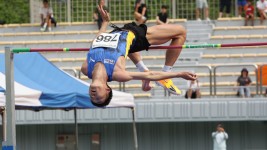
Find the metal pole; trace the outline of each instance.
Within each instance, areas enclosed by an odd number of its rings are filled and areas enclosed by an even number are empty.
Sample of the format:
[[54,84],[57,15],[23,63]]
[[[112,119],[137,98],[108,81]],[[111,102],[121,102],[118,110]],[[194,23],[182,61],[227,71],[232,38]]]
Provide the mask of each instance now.
[[134,146],[135,150],[138,150],[138,143],[137,132],[136,128],[135,115],[135,108],[132,108],[132,112],[133,124],[133,128],[134,142]]
[[176,19],[176,0],[172,0],[172,18],[175,19]]
[[238,11],[239,8],[238,7],[238,2],[239,1],[235,0],[235,16],[238,16],[239,9]]
[[5,107],[1,107],[0,109],[1,109],[2,125],[2,133],[3,131],[2,135],[3,141],[6,141],[6,116]]
[[214,67],[214,76],[213,74],[214,80],[213,78],[214,84],[214,98],[216,95],[216,86],[217,88],[216,83],[216,71],[217,67],[218,66]]
[[210,96],[212,96],[212,69],[209,65],[209,69],[210,81]]
[[123,82],[123,84],[122,91],[125,92],[126,90],[125,86],[127,86],[125,84],[127,83]]
[[70,22],[71,22],[71,1],[69,0],[67,0],[67,21]]
[[256,75],[256,94],[259,95],[259,87],[258,84],[259,86],[258,79],[258,67],[259,66],[255,65],[256,71],[255,69]]
[[78,109],[74,108],[74,112],[75,124],[75,137],[76,147],[75,145],[76,150],[78,150],[78,135],[79,137],[78,130],[77,117],[77,110]]
[[[32,0],[30,0],[30,13],[29,11],[30,15],[30,22],[33,23],[35,22],[34,11],[34,3],[33,5],[34,1]],[[37,21],[36,20],[36,22],[37,22]]]
[[5,68],[6,86],[6,114],[7,126],[6,131],[7,135],[6,137],[6,141],[3,141],[2,145],[2,149],[5,150],[16,150],[16,134],[15,115],[15,110],[14,83],[14,79],[13,58],[13,54],[10,47],[5,47]]

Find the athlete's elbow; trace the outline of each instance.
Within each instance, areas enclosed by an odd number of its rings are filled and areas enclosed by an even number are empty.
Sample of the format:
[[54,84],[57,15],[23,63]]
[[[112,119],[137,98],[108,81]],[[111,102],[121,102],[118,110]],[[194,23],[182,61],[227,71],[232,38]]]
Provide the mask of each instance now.
[[81,70],[82,73],[87,76],[88,71],[87,68],[87,63],[85,61],[82,65]]

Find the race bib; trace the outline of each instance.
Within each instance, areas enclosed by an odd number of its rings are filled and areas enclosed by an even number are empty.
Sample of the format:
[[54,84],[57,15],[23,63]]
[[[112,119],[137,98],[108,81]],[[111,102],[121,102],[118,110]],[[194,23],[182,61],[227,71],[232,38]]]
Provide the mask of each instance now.
[[119,40],[119,38],[121,34],[117,33],[113,34],[105,33],[100,34],[97,38],[95,38],[92,44],[92,48],[101,47],[116,48],[117,48]]

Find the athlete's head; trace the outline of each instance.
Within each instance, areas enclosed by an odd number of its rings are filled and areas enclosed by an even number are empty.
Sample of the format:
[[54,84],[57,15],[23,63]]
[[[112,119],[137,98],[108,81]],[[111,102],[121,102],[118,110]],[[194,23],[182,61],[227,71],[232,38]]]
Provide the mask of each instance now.
[[107,84],[102,84],[94,85],[96,84],[91,84],[90,86],[89,93],[91,100],[92,104],[98,107],[102,107],[107,106],[110,102],[112,98],[113,95],[112,90]]

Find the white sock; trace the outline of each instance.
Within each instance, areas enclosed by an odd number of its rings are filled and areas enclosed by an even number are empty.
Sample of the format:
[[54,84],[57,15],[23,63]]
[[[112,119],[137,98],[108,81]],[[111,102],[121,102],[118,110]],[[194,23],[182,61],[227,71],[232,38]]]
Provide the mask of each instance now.
[[47,26],[47,23],[46,22],[43,26],[44,30]]
[[144,61],[139,61],[136,65],[137,69],[141,72],[144,72],[145,70],[149,70],[143,62]]
[[168,66],[164,65],[164,67],[162,69],[163,72],[171,72],[173,67],[172,66]]

